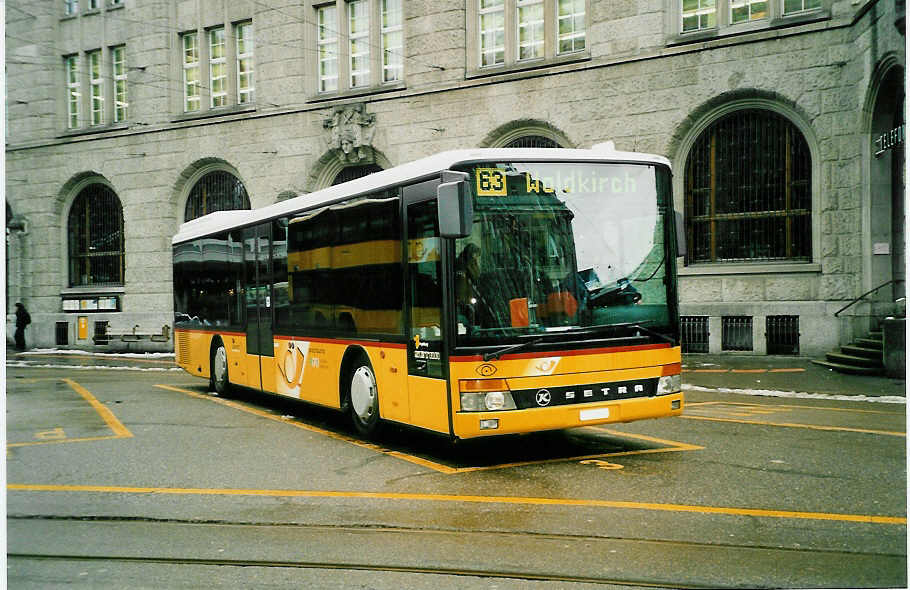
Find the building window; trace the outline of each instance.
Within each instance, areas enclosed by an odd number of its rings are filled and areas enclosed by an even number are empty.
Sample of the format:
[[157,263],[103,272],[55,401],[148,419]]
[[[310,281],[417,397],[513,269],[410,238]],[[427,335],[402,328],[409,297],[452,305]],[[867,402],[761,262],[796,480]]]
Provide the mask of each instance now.
[[78,13],[78,0],[64,0],[64,15],[69,16],[74,15]]
[[811,261],[811,159],[807,143],[797,127],[780,115],[766,110],[743,110],[723,117],[713,123],[698,136],[687,158],[684,175],[688,255],[692,263],[775,261]]
[[368,0],[354,0],[347,3],[348,15],[349,58],[350,86],[353,88],[370,85],[370,23],[369,4]]
[[480,70],[487,68],[515,65],[579,53],[586,50],[586,34],[590,0],[468,0],[475,17],[469,21],[469,37],[475,39],[470,46],[474,47],[469,63],[470,68]]
[[332,185],[336,185],[353,180],[364,177],[370,174],[381,171],[381,167],[375,164],[365,164],[367,165],[353,166],[346,167],[339,172],[333,180]]
[[319,84],[319,92],[325,92],[338,90],[338,48],[337,11],[335,5],[321,7],[317,8],[318,28]]
[[225,32],[223,27],[219,27],[208,31],[209,43],[209,63],[210,85],[210,106],[214,108],[226,106],[227,102],[227,82],[225,47]]
[[124,46],[111,48],[113,89],[114,91],[114,96],[113,122],[118,123],[127,120],[128,97],[127,92],[127,83],[126,50]]
[[784,0],[784,14],[786,15],[818,9],[821,7],[821,0]]
[[517,138],[510,141],[502,147],[509,148],[557,148],[562,147],[554,140],[547,137],[535,135],[530,135]]
[[679,0],[677,17],[679,30],[684,35],[712,30],[721,32],[728,27],[736,27],[741,30],[746,24],[764,21],[766,27],[779,19],[785,19],[795,15],[800,16],[807,12],[821,10],[821,0]]
[[503,0],[480,0],[479,21],[480,53],[480,63],[482,67],[502,64],[505,60],[505,24]]
[[65,66],[67,89],[66,95],[68,112],[67,125],[68,129],[77,129],[80,125],[80,104],[81,98],[79,69],[79,60],[78,56],[69,56],[65,58]]
[[68,221],[69,251],[69,286],[114,285],[122,285],[124,280],[124,229],[121,203],[115,193],[107,185],[96,183],[85,187],[77,196],[70,210]]
[[768,18],[768,4],[767,0],[730,0],[730,20],[731,24],[735,24]]
[[395,83],[403,80],[403,0],[337,0],[315,7],[317,71],[317,91],[323,93],[366,89],[389,83]]
[[187,33],[182,36],[183,58],[183,99],[185,112],[191,112],[200,110],[201,106],[201,100],[200,91],[201,87],[200,76],[200,62],[198,41],[198,37],[197,33]]
[[251,209],[250,201],[246,190],[242,182],[232,174],[226,171],[218,170],[206,174],[193,186],[186,203],[184,221],[188,221],[216,211],[246,209]]
[[381,30],[383,82],[394,82],[402,79],[403,75],[403,21],[402,0],[382,0],[381,11]]
[[253,60],[254,50],[254,39],[252,23],[240,23],[235,28],[237,69],[238,81],[238,104],[247,104],[253,102],[255,89],[254,76],[254,64]]
[[586,46],[585,0],[557,0],[558,54],[571,53],[584,50]]
[[89,78],[91,98],[91,125],[95,126],[104,124],[104,81],[102,75],[103,68],[102,63],[102,52],[100,50],[87,53],[89,64]]

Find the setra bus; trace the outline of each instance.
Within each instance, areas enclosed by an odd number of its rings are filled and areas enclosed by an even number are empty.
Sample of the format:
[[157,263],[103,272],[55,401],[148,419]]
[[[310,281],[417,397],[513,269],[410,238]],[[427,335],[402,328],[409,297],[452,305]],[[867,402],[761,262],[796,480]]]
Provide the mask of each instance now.
[[202,377],[221,395],[236,385],[345,411],[361,435],[371,437],[383,422],[396,422],[461,439],[672,416],[683,412],[676,264],[682,245],[672,199],[670,163],[660,156],[616,151],[610,143],[589,149],[477,149],[446,152],[255,210],[216,212],[183,224],[173,239],[176,362],[189,373]]

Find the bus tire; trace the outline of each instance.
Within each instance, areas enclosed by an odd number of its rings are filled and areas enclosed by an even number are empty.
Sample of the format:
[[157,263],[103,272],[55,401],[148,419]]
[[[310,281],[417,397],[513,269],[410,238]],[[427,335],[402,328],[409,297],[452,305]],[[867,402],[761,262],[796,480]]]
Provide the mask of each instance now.
[[352,422],[359,434],[365,437],[371,437],[377,434],[380,425],[378,389],[374,372],[369,362],[364,356],[354,362],[348,375],[348,381],[349,405]]
[[227,395],[230,390],[229,372],[228,363],[225,346],[219,337],[214,344],[211,357],[210,388],[220,395]]

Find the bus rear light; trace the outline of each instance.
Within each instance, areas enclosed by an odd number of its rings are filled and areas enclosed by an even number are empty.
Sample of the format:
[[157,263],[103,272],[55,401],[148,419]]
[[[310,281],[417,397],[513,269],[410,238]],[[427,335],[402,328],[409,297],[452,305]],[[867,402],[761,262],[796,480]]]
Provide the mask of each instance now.
[[509,410],[518,409],[510,392],[504,391],[468,392],[463,391],[461,394],[461,411],[488,411]]
[[673,393],[677,393],[681,391],[681,375],[679,374],[673,375],[663,376],[659,378],[656,394],[659,395],[665,395]]

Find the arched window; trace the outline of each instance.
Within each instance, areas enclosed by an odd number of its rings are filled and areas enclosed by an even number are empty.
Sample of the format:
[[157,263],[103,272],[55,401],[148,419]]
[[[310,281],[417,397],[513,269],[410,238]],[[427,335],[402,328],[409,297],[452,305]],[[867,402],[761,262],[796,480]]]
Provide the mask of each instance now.
[[124,226],[121,202],[112,189],[103,184],[95,183],[87,186],[78,194],[71,207],[68,219],[69,253],[69,286],[112,285],[122,285],[124,281]]
[[251,209],[250,201],[246,190],[242,182],[232,174],[226,171],[217,170],[206,174],[193,186],[186,203],[184,221],[188,221],[216,211],[244,209]]
[[352,166],[345,167],[338,173],[332,183],[333,186],[345,182],[366,176],[375,172],[382,171],[381,167],[375,164],[366,164],[368,165]]
[[554,140],[547,137],[536,135],[532,135],[521,137],[509,141],[504,147],[509,148],[557,148],[562,147]]
[[811,158],[806,140],[795,125],[772,111],[751,109],[736,112],[718,119],[702,132],[693,145],[686,162],[684,183],[689,261],[693,263],[760,261],[811,261]]

